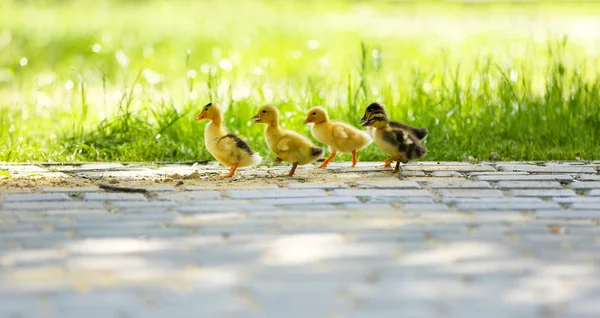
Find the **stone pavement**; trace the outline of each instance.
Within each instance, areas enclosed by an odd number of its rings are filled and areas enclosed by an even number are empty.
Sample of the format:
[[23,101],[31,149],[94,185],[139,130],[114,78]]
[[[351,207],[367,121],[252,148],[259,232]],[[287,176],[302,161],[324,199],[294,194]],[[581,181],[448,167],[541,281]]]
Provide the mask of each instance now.
[[[600,275],[597,264],[600,250],[600,161],[552,163],[494,162],[475,164],[460,162],[419,162],[403,166],[400,177],[375,167],[376,163],[361,163],[357,169],[346,169],[347,163],[335,163],[327,170],[302,167],[294,179],[282,178],[289,167],[266,167],[242,171],[238,180],[215,181],[214,174],[225,171],[214,164],[145,166],[132,164],[32,165],[0,164],[0,169],[14,178],[0,181],[14,186],[0,193],[0,317],[303,317],[499,317],[600,317]],[[122,185],[138,180],[147,193],[106,192],[98,188],[98,183]],[[88,182],[73,187],[73,179]]]

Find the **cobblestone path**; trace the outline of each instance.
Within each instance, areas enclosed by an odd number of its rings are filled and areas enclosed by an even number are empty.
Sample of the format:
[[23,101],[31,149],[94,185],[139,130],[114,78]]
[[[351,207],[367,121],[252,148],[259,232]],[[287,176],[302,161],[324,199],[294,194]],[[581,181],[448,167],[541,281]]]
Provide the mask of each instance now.
[[[0,164],[0,176],[12,176],[1,180],[0,207],[0,317],[84,317],[88,318],[183,317],[474,317],[479,318],[600,317],[600,276],[598,265],[600,246],[600,161],[555,163],[499,162],[475,164],[460,162],[421,162],[403,166],[400,177],[375,167],[377,163],[362,163],[355,169],[346,168],[349,163],[334,163],[326,170],[302,166],[296,179],[283,178],[288,166],[242,170],[238,180],[216,180],[215,173],[226,171],[213,164],[147,166],[131,164],[36,165]],[[98,184],[144,188],[146,193],[106,192]]]

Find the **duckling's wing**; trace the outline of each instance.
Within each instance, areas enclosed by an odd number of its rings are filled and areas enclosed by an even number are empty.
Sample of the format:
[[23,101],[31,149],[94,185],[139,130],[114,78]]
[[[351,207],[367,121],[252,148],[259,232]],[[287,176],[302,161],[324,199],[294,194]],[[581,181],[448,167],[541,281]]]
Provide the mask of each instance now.
[[395,129],[402,129],[410,131],[410,132],[420,140],[424,139],[427,135],[429,131],[425,128],[417,128],[398,122],[394,121],[390,121],[390,126]]
[[227,134],[219,139],[217,146],[220,149],[226,151],[230,151],[236,148],[242,150],[250,155],[254,153],[248,144],[244,140],[237,136],[233,134]]
[[351,132],[348,128],[343,125],[338,124],[334,126],[333,131],[333,136],[338,139],[346,139],[350,136],[349,135]]
[[278,151],[284,152],[289,151],[292,147],[293,140],[289,137],[283,137],[277,142],[276,147]]

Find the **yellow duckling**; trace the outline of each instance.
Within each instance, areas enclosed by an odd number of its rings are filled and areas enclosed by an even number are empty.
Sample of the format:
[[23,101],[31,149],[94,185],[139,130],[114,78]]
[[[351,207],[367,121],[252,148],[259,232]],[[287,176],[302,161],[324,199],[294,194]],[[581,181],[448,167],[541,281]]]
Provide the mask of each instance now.
[[352,168],[354,168],[358,162],[356,154],[358,150],[362,149],[369,145],[372,141],[371,137],[366,133],[350,125],[340,122],[330,121],[326,110],[322,107],[314,107],[309,110],[306,119],[303,124],[313,123],[311,130],[313,137],[320,142],[328,145],[331,153],[329,157],[318,167],[325,168],[338,152],[348,153],[352,153]]
[[223,117],[221,110],[217,104],[209,103],[204,108],[201,113],[196,116],[196,120],[201,120],[206,119],[211,121],[205,128],[204,138],[206,147],[213,157],[222,164],[230,168],[230,173],[222,177],[233,177],[237,168],[242,167],[253,166],[260,163],[262,159],[260,155],[252,150],[248,144],[244,140],[233,134],[228,134],[222,125]]
[[[393,121],[389,121],[389,125],[393,128],[397,128],[407,130],[420,140],[423,140],[428,134],[428,130],[425,128],[417,128],[406,125],[399,122]],[[363,124],[369,120],[373,116],[377,114],[383,114],[387,116],[385,109],[383,106],[377,103],[371,103],[365,110],[364,116],[361,119],[359,123]],[[374,128],[370,126],[367,126],[367,131],[372,138],[373,136]],[[391,158],[385,160],[384,167],[391,167]]]
[[426,154],[428,150],[422,146],[419,139],[409,129],[396,128],[392,127],[385,113],[378,113],[371,116],[371,118],[362,125],[367,126],[374,127],[373,134],[373,138],[377,146],[390,155],[389,161],[397,161],[394,173],[399,173],[400,162],[405,163],[411,160],[417,159]]
[[277,155],[276,162],[281,164],[282,160],[293,164],[288,176],[293,176],[298,165],[302,165],[310,163],[320,158],[323,154],[323,149],[315,145],[307,138],[293,131],[279,128],[279,113],[278,109],[271,105],[265,105],[260,108],[257,115],[253,116],[254,123],[261,123],[268,124],[264,131],[266,141],[269,149]]

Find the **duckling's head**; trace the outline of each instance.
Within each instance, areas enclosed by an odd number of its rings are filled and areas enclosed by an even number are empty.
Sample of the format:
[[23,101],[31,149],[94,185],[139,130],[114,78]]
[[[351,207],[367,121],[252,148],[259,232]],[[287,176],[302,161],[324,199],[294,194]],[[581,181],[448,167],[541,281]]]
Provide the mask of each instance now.
[[279,116],[279,112],[277,108],[271,105],[265,105],[260,108],[257,114],[250,119],[252,119],[256,120],[252,123],[254,124],[259,123],[272,124],[276,122],[277,122]]
[[387,115],[384,107],[381,105],[377,103],[371,103],[365,110],[364,116],[361,119],[359,123],[363,125],[364,126],[370,126],[368,125],[364,125],[367,121],[368,122],[371,117],[375,115],[382,115],[386,117],[387,119]]
[[314,107],[309,110],[307,114],[307,118],[304,120],[303,124],[314,123],[320,123],[327,122],[328,120],[327,110],[322,107]]
[[389,125],[389,121],[386,115],[381,113],[377,113],[372,115],[367,119],[368,120],[361,125],[364,126],[370,126],[376,128],[383,128]]
[[196,120],[201,120],[205,119],[210,120],[220,119],[221,117],[221,112],[218,105],[213,103],[207,103],[209,104],[205,105],[201,113],[196,116]]

